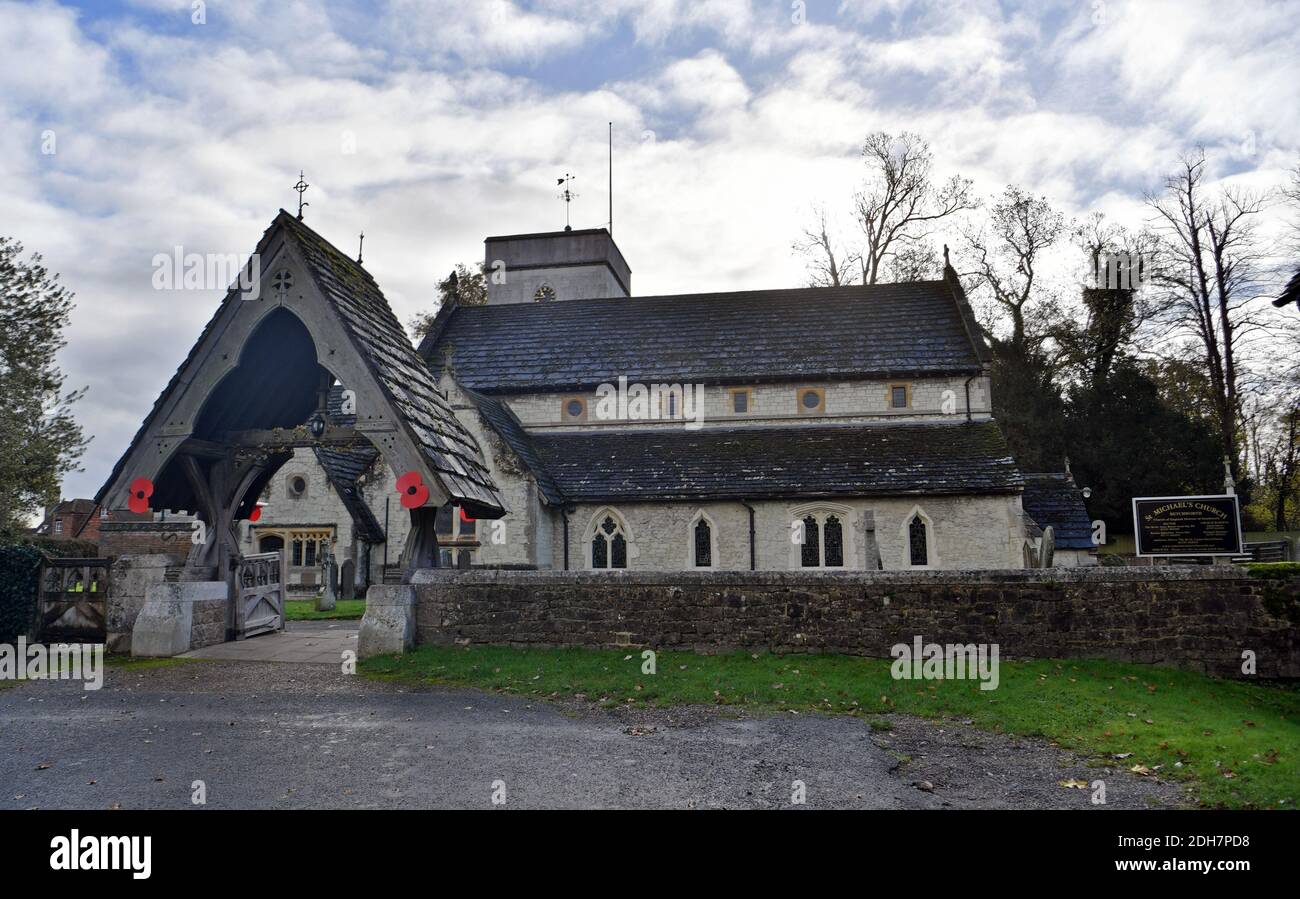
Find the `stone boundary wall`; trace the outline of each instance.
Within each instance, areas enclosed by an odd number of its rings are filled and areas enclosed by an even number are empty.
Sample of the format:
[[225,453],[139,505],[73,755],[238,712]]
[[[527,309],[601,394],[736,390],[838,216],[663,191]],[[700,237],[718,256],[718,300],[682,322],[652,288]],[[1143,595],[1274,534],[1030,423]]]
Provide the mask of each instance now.
[[1273,581],[1250,578],[1243,569],[1224,566],[1207,568],[1082,568],[1035,570],[804,573],[800,572],[609,572],[421,570],[415,574],[417,643],[612,647],[630,646],[715,652],[741,648],[788,652],[837,652],[885,658],[896,643],[911,643],[917,635],[936,643],[997,643],[1002,658],[1099,658],[1174,666],[1221,676],[1242,677],[1242,651],[1254,651],[1258,677],[1300,678],[1300,579]]

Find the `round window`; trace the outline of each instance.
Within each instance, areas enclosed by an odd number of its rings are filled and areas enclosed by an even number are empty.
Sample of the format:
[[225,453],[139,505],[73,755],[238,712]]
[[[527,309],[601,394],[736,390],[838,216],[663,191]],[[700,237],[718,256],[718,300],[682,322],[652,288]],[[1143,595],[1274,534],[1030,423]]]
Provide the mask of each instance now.
[[581,401],[576,399],[574,400],[570,400],[566,405],[566,411],[569,417],[574,418],[578,418],[582,416],[583,412],[583,405]]
[[821,399],[819,394],[815,391],[810,390],[803,393],[802,398],[802,403],[805,408],[810,409],[815,409],[820,405]]
[[304,478],[300,476],[296,476],[291,479],[290,488],[293,493],[300,495],[304,493],[307,485]]

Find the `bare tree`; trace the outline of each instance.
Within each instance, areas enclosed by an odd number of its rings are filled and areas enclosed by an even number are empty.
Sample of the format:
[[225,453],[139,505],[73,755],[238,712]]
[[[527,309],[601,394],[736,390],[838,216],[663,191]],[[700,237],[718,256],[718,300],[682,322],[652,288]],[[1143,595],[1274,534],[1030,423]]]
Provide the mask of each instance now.
[[1205,155],[1201,150],[1181,157],[1178,169],[1168,177],[1162,195],[1147,195],[1147,204],[1154,213],[1160,248],[1152,279],[1160,294],[1160,316],[1179,334],[1191,336],[1196,342],[1210,381],[1222,451],[1230,460],[1233,477],[1239,479],[1242,467],[1242,356],[1250,339],[1268,327],[1257,300],[1261,297],[1267,261],[1265,248],[1256,228],[1257,217],[1267,207],[1267,198],[1249,191],[1225,188],[1212,192],[1204,187]]
[[865,238],[862,262],[864,284],[875,284],[886,259],[931,237],[938,222],[960,212],[974,210],[979,204],[973,194],[971,181],[956,174],[939,186],[933,181],[933,155],[928,143],[915,133],[903,132],[896,137],[883,131],[869,134],[864,144],[863,155],[870,171],[868,182],[855,198],[856,216]]
[[[974,266],[971,276],[977,289],[985,291],[998,309],[1009,316],[1013,330],[1006,344],[1024,357],[1050,332],[1057,300],[1040,282],[1039,266],[1045,253],[1066,233],[1066,223],[1063,215],[1054,209],[1045,197],[1036,198],[1013,184],[1007,187],[1000,198],[992,205],[987,226],[966,228],[964,235]],[[1036,298],[1042,301],[1034,308],[1029,304]]]
[[814,207],[814,224],[804,230],[802,235],[793,245],[793,250],[806,257],[809,277],[809,286],[843,286],[854,282],[861,259],[860,253],[839,249],[832,235],[824,207]]
[[831,232],[824,210],[818,210],[813,225],[807,228],[793,247],[807,258],[810,280],[813,285],[874,284],[883,277],[908,277],[929,271],[923,250],[941,221],[960,212],[974,210],[979,204],[972,191],[970,180],[956,174],[940,185],[934,182],[933,155],[928,143],[914,133],[904,132],[896,136],[882,131],[867,135],[861,155],[869,171],[865,182],[854,198],[854,217],[862,235],[861,249],[843,250]]

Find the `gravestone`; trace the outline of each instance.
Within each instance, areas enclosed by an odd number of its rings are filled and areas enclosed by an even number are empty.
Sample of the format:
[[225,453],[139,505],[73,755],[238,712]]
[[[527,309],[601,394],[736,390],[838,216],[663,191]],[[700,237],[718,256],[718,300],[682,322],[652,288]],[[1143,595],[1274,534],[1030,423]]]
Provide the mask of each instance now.
[[356,592],[355,575],[355,564],[350,558],[342,564],[340,575],[340,590],[339,595],[342,600],[351,600],[355,599]]
[[338,592],[338,566],[331,550],[322,561],[322,578],[323,588],[316,600],[315,607],[316,611],[330,611],[335,610]]

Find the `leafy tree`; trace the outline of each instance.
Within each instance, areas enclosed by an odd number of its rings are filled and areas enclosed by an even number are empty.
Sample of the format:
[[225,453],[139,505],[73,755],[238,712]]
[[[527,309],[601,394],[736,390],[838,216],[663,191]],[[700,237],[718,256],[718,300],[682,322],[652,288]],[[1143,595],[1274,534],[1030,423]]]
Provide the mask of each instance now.
[[56,362],[56,355],[66,342],[63,335],[73,306],[73,294],[58,283],[58,275],[47,272],[38,253],[23,260],[23,246],[14,239],[0,237],[0,398],[0,532],[12,534],[24,527],[46,507],[58,500],[63,475],[75,470],[88,442],[70,409],[86,390],[64,392],[65,377]]
[[410,326],[417,338],[423,338],[430,329],[438,310],[454,299],[461,306],[476,306],[485,305],[487,301],[487,288],[485,264],[481,262],[472,268],[459,262],[449,276],[438,284],[438,303],[433,311],[421,314],[411,321]]
[[1107,522],[1108,529],[1116,533],[1132,532],[1131,500],[1134,496],[1215,493],[1221,491],[1223,472],[1216,433],[1210,422],[1190,416],[1167,403],[1158,383],[1132,357],[1120,357],[1101,388],[1080,382],[1067,392],[1066,425],[1069,436],[1069,455],[1077,484],[1093,490],[1087,506],[1093,516]]

